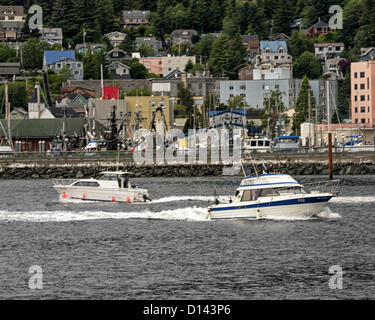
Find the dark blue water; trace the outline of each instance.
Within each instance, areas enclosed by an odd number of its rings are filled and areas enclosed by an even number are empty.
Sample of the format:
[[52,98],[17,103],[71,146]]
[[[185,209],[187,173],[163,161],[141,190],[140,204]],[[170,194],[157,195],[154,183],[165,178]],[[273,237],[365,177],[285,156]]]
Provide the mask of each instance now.
[[[156,201],[152,204],[136,204],[130,205],[87,203],[61,203],[52,187],[52,181],[1,181],[0,208],[0,299],[230,299],[348,299],[375,298],[375,176],[344,177],[341,196],[333,200],[324,218],[307,220],[281,221],[266,220],[233,222],[213,222],[207,220],[207,207],[213,196],[215,185],[221,195],[233,195],[240,181],[236,178],[208,178],[138,179],[137,183],[148,188]],[[339,265],[343,272],[343,290],[332,290],[329,286],[329,267]],[[36,265],[43,269],[43,290],[29,289],[29,268]],[[302,182],[317,179],[303,177]]]

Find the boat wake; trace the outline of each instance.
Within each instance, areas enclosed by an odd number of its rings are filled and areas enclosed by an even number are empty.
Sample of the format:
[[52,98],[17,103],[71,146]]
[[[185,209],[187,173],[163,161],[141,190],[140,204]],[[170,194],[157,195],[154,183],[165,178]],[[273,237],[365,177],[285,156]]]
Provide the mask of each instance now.
[[209,221],[207,208],[201,208],[194,207],[190,208],[183,208],[172,210],[167,210],[159,212],[153,212],[148,210],[137,212],[116,212],[94,211],[60,211],[46,211],[24,212],[20,212],[0,211],[0,221],[12,221],[35,222],[58,222],[81,221],[91,220],[114,219],[146,219],[165,220],[188,221]]
[[[154,199],[151,203],[165,203],[190,201],[191,202],[209,202],[213,203],[216,198],[213,196],[172,196],[168,197],[164,197],[159,199]],[[375,197],[338,197],[330,199],[330,203],[368,203],[375,202]],[[60,198],[60,201],[64,203],[76,203],[80,204],[87,203],[94,203],[94,201],[81,200],[77,199],[70,199],[68,200]],[[217,199],[222,203],[229,203],[230,199],[234,199],[234,196],[221,196]],[[145,204],[141,202],[139,203],[134,203],[131,205],[140,205]]]

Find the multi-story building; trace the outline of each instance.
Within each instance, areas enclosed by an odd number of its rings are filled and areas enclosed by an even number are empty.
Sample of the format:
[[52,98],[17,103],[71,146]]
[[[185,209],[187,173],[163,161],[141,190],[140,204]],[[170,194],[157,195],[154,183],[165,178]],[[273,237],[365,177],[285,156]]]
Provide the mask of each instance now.
[[23,35],[22,31],[25,23],[26,17],[23,6],[0,6],[0,41],[20,41],[23,39]]
[[320,34],[324,35],[327,34],[332,31],[327,23],[320,20],[320,18],[319,17],[319,21],[308,29],[307,32],[310,38],[314,35],[316,34]]
[[148,25],[149,23],[149,19],[150,11],[134,10],[130,10],[132,11],[123,11],[123,22],[122,22],[125,27],[137,27],[141,25]]
[[360,125],[363,127],[374,127],[375,121],[375,61],[367,61],[363,62],[351,63],[351,105],[352,123]]
[[[236,81],[220,81],[220,103],[227,104],[228,100],[237,96],[243,97],[247,105],[257,110],[265,109],[265,101],[270,95],[272,91],[280,91],[282,94],[282,102],[287,109],[294,109],[300,90],[301,90],[302,80],[298,79],[287,78],[285,79],[270,79],[258,80]],[[324,118],[327,114],[326,110],[327,106],[327,87],[329,86],[330,107],[333,111],[336,104],[337,107],[337,99],[338,95],[337,86],[337,81],[315,80],[310,80],[310,85],[317,104],[319,107],[319,117]]]
[[345,47],[344,43],[316,43],[318,44],[314,44],[314,51],[317,58],[322,61],[326,61],[328,59],[336,58],[340,56],[345,49]]
[[48,42],[50,44],[57,44],[62,45],[63,41],[63,33],[62,28],[41,28],[42,29],[39,29],[40,34],[41,34],[39,39],[42,41]]

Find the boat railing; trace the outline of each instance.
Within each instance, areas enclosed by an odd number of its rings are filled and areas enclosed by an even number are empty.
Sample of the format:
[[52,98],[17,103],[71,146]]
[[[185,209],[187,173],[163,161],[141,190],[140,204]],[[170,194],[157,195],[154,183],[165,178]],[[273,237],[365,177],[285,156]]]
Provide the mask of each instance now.
[[76,181],[78,180],[70,179],[54,179],[53,181],[53,185],[56,186],[69,186]]
[[324,193],[331,193],[337,195],[340,193],[339,187],[340,185],[340,180],[322,180],[317,182],[309,183],[304,184],[304,188],[311,193],[317,193],[315,192]]

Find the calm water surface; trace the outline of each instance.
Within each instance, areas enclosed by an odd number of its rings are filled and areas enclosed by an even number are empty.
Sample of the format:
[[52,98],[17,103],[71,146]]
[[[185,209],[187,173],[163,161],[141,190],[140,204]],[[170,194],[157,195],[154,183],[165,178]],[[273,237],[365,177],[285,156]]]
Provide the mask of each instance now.
[[[306,220],[275,220],[211,222],[207,220],[207,205],[213,200],[214,186],[224,196],[233,195],[241,178],[208,178],[136,179],[137,183],[147,187],[155,200],[152,204],[134,204],[130,205],[91,203],[61,203],[52,187],[52,181],[0,181],[0,299],[229,299],[375,299],[375,176],[344,177],[341,196],[333,200],[323,218]],[[329,285],[329,268],[334,265],[340,265],[344,271],[343,290],[330,290]],[[43,271],[43,290],[34,291],[29,289],[29,268],[35,265],[41,266]],[[313,177],[301,177],[300,181],[305,182],[318,179]]]

